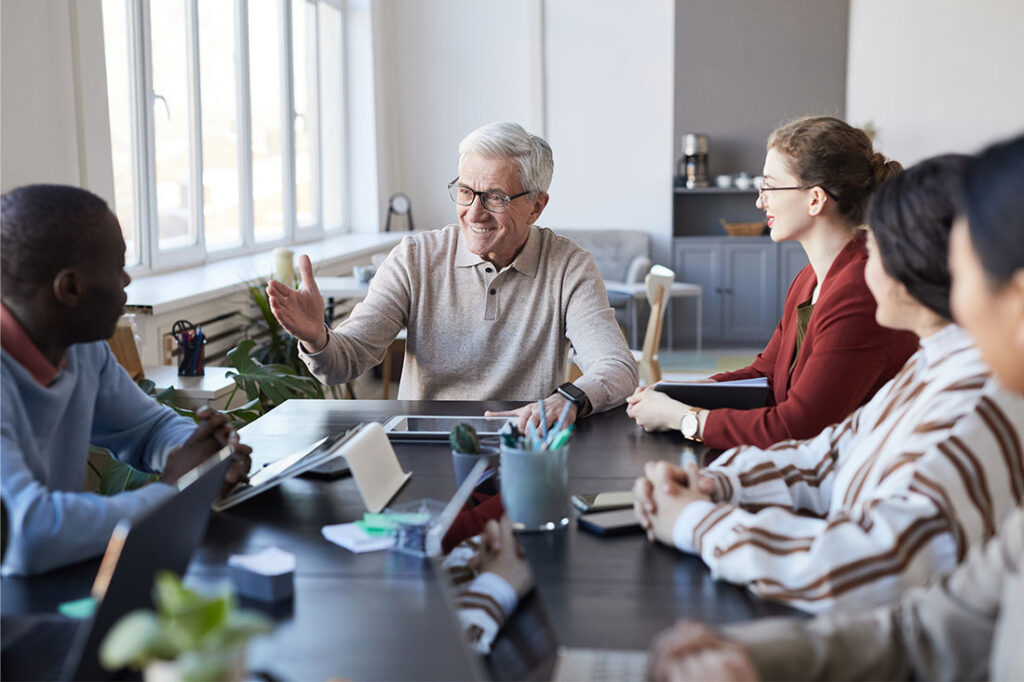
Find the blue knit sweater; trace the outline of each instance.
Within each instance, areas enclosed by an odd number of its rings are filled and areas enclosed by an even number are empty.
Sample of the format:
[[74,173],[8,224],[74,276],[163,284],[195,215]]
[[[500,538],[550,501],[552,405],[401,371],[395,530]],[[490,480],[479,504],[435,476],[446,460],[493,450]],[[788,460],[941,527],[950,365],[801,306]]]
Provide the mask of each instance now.
[[3,567],[3,575],[38,573],[101,554],[118,520],[138,515],[173,495],[174,487],[160,483],[110,497],[82,492],[90,444],[107,448],[119,459],[144,470],[160,471],[170,449],[181,444],[195,429],[195,424],[145,395],[117,362],[105,341],[75,345],[68,349],[65,363],[50,386],[42,386],[8,352],[2,352],[2,440],[0,444],[0,489],[10,517],[10,537]]

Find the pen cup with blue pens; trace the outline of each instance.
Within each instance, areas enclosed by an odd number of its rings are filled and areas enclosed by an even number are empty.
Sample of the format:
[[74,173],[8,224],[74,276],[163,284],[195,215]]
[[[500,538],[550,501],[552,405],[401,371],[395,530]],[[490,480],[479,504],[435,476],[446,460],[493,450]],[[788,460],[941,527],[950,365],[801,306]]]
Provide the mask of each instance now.
[[172,326],[172,333],[177,343],[179,354],[178,376],[204,376],[204,348],[206,339],[202,329],[185,320],[179,320]]
[[502,502],[505,510],[515,529],[522,531],[549,531],[565,527],[570,521],[570,498],[568,486],[568,466],[569,440],[564,440],[553,449],[529,449],[511,446],[502,440],[500,459]]

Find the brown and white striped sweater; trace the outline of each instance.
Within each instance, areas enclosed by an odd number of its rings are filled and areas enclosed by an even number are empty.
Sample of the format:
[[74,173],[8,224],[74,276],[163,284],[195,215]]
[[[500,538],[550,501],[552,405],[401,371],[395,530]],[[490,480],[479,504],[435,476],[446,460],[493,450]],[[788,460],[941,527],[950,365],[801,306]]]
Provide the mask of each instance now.
[[905,589],[952,571],[971,546],[993,536],[997,522],[1024,498],[1024,400],[999,387],[966,332],[952,324],[926,339],[900,372],[865,405],[842,422],[827,428],[813,440],[781,442],[767,449],[746,446],[729,450],[704,472],[715,479],[718,503],[700,502],[689,505],[676,521],[673,538],[678,548],[699,554],[718,578],[748,586],[756,594],[816,613],[842,607],[865,607],[894,602]]

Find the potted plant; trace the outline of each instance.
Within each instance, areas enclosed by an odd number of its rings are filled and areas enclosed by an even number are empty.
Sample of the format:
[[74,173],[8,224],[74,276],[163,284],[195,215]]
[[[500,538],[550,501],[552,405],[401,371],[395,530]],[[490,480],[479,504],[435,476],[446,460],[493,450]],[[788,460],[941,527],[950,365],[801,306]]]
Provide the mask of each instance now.
[[[478,435],[470,424],[461,421],[452,428],[449,439],[452,449],[453,463],[457,485],[461,485],[480,457],[488,460],[488,468],[497,470],[499,466],[500,452],[496,447],[481,445]],[[492,477],[487,486],[480,491],[492,494],[498,492],[496,482]]]
[[212,597],[206,597],[184,587],[179,577],[170,571],[162,571],[155,576],[153,595],[156,611],[138,610],[126,614],[109,631],[101,644],[99,655],[101,664],[111,671],[127,667],[144,671],[145,680],[242,680],[245,674],[244,652],[246,643],[252,636],[272,631],[272,620],[259,612],[238,610],[235,595],[228,591]]

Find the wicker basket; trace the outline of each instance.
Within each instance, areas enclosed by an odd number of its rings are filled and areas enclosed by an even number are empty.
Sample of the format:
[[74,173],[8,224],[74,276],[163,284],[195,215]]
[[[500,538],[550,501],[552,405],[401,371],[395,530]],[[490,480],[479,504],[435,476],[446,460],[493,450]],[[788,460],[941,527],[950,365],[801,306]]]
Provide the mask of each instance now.
[[729,222],[724,219],[720,219],[721,223],[730,237],[748,237],[761,236],[764,232],[767,226],[766,222]]

